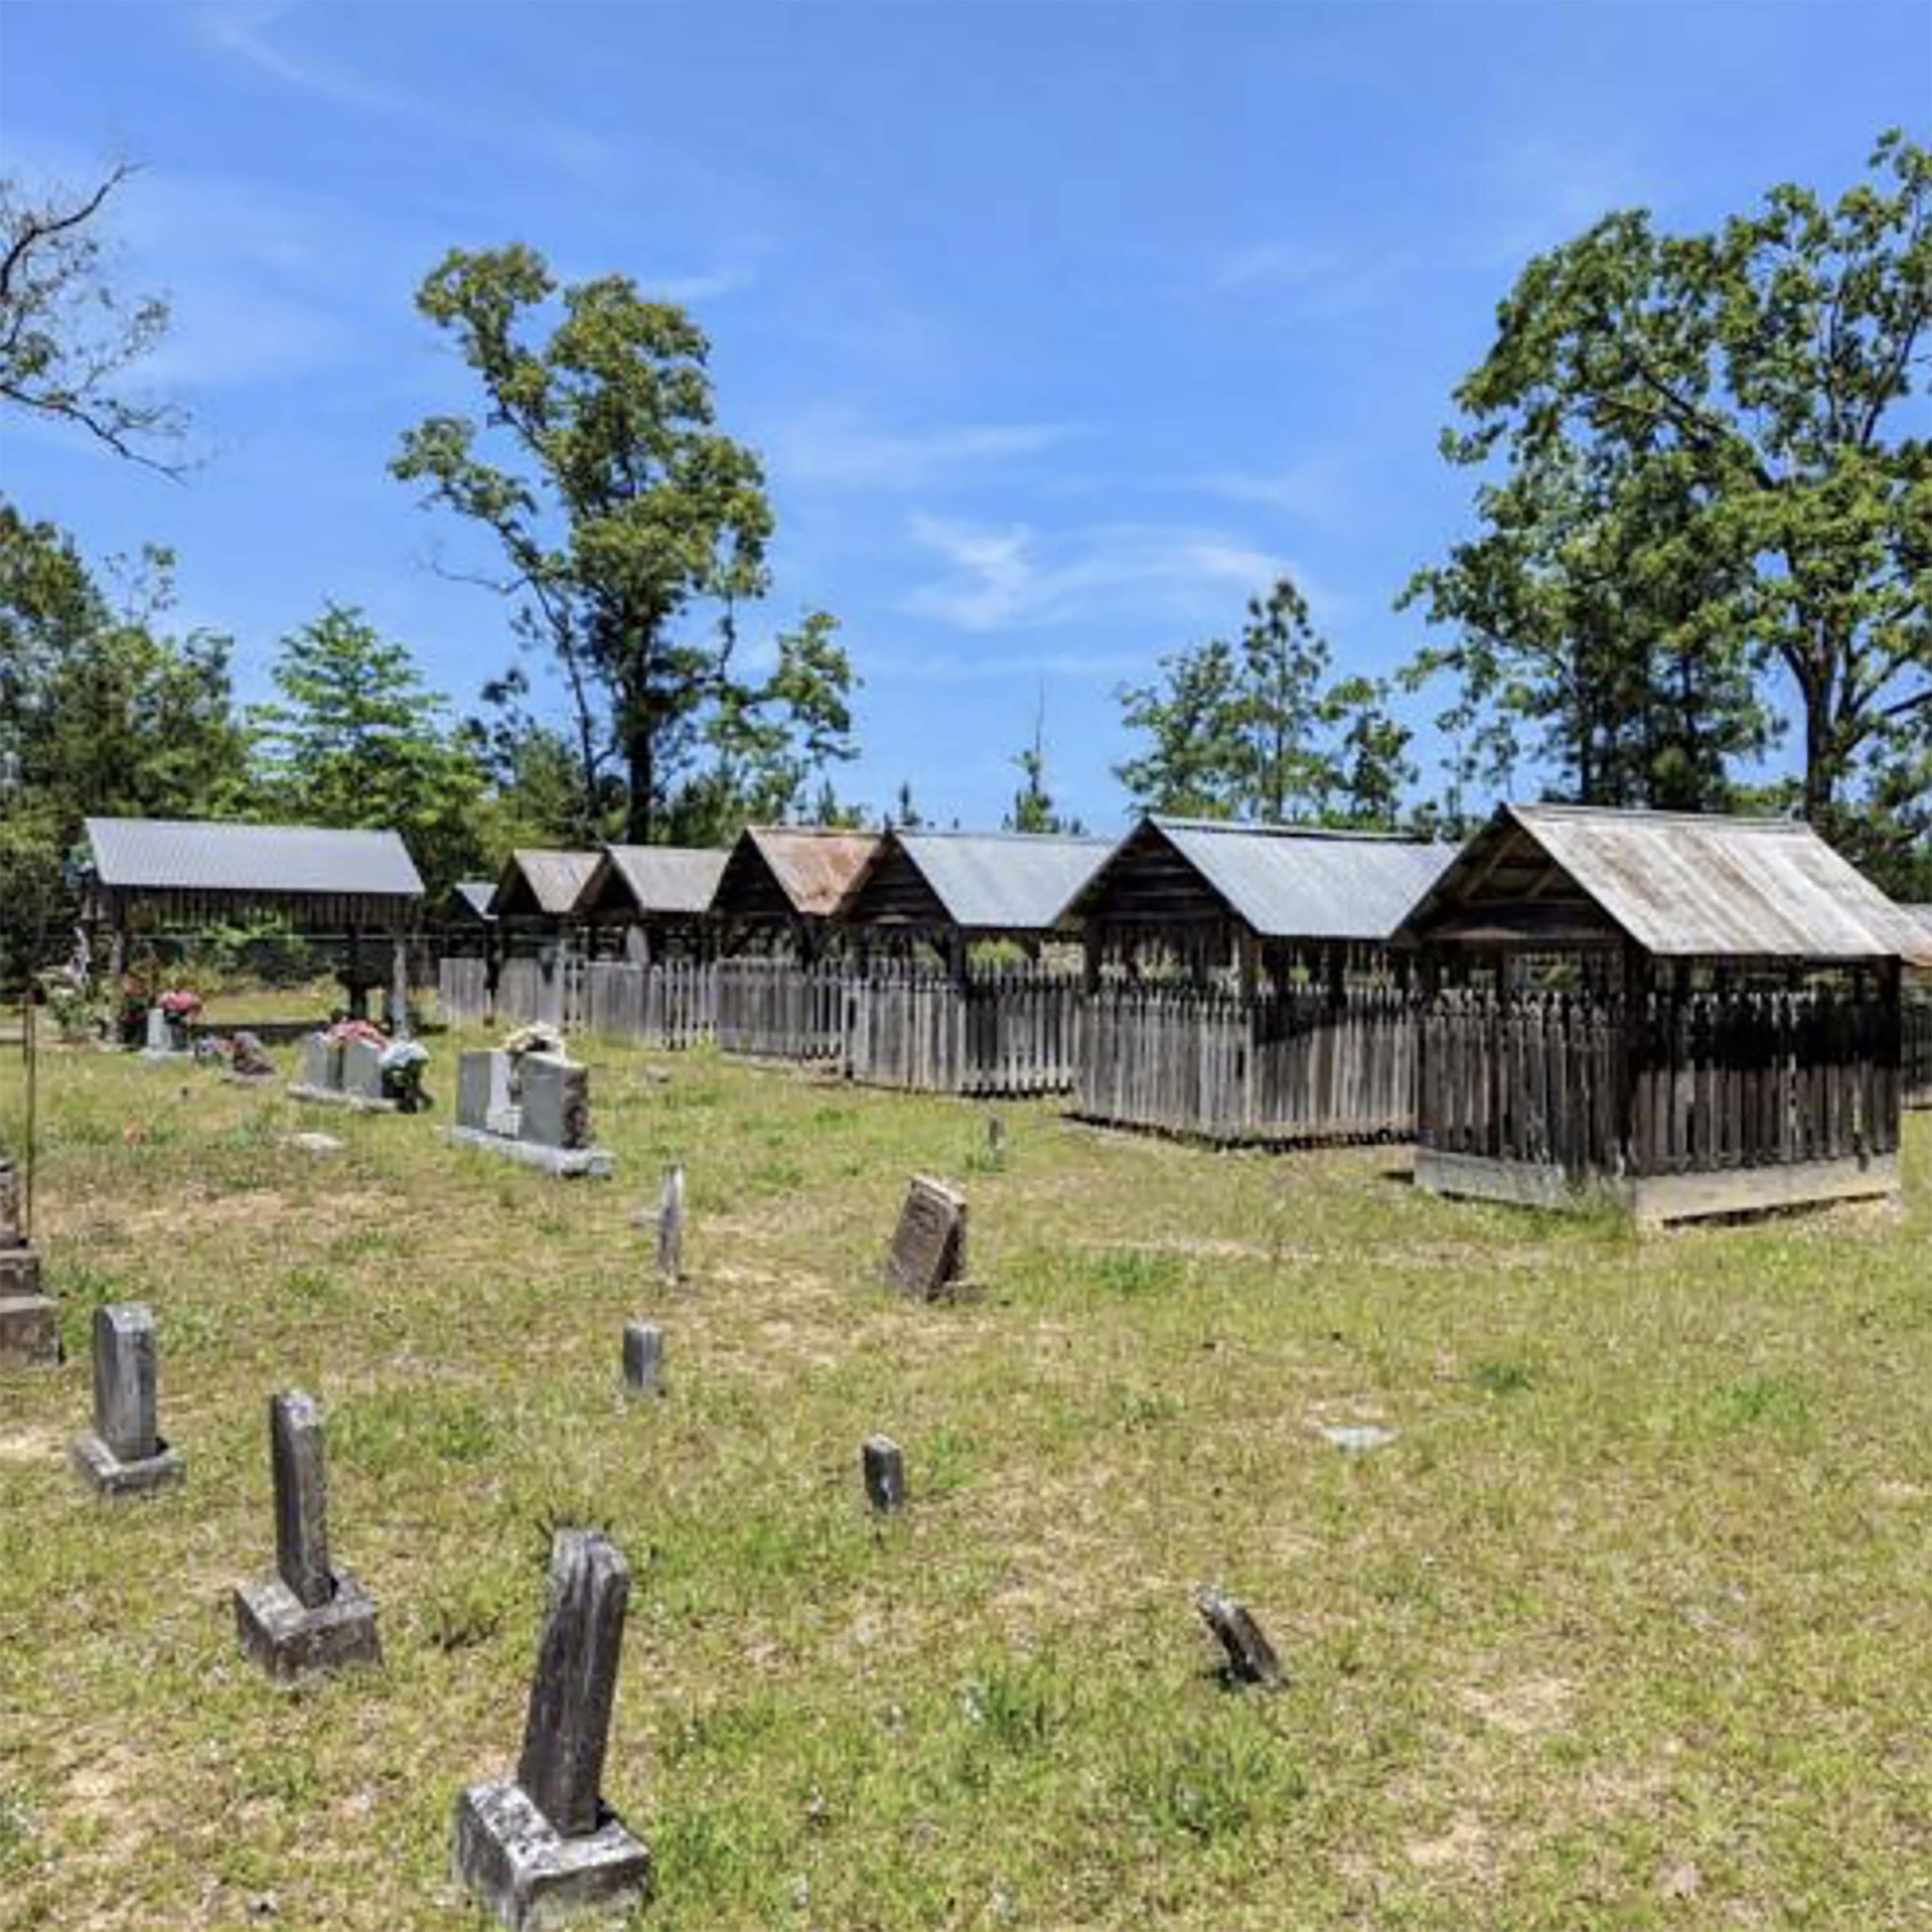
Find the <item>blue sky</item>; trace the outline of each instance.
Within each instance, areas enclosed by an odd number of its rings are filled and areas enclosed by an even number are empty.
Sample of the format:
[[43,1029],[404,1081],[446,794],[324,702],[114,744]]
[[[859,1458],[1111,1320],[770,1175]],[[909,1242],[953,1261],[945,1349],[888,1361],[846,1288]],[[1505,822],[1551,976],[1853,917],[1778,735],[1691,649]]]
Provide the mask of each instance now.
[[930,816],[997,823],[1042,700],[1053,790],[1099,830],[1121,822],[1117,687],[1181,644],[1237,628],[1245,597],[1292,570],[1346,669],[1390,671],[1426,634],[1390,605],[1407,576],[1466,528],[1470,485],[1436,453],[1453,383],[1484,352],[1494,306],[1524,261],[1614,205],[1647,204],[1667,226],[1707,225],[1785,178],[1839,192],[1885,126],[1932,122],[1932,6],[1913,5],[1317,6],[130,4],[0,3],[0,167],[31,180],[84,180],[114,155],[142,163],[114,220],[125,279],[171,295],[175,327],[145,375],[190,407],[205,463],[178,486],[42,427],[0,430],[0,488],[73,531],[90,558],[163,541],[180,553],[180,620],[233,633],[243,695],[259,696],[275,641],[332,598],[362,605],[461,706],[514,654],[504,609],[430,567],[480,556],[385,472],[400,430],[426,412],[469,403],[462,372],[411,306],[414,287],[448,246],[530,242],[568,279],[618,270],[690,308],[711,335],[722,424],[764,456],[779,526],[766,632],[816,605],[838,613],[858,670],[864,756],[839,786],[879,808],[905,778]]

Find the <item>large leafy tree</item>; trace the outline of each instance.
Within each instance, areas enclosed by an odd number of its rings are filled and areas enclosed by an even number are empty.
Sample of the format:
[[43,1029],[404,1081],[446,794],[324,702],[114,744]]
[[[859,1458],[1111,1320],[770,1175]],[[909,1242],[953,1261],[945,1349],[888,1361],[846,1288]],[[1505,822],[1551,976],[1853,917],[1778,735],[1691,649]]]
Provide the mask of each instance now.
[[415,856],[431,894],[500,857],[485,796],[486,774],[470,737],[450,723],[446,700],[427,687],[407,648],[382,636],[355,609],[329,603],[314,621],[283,639],[271,674],[279,699],[250,710],[261,808],[304,824],[395,830]]
[[132,574],[120,605],[111,602],[64,534],[0,502],[0,964],[15,972],[35,956],[73,902],[66,865],[87,815],[218,816],[240,809],[248,793],[245,739],[231,705],[228,639],[202,633],[174,637],[164,627],[171,601],[171,559],[164,551],[148,551]]
[[1213,638],[1162,658],[1157,682],[1121,691],[1125,724],[1150,741],[1145,752],[1117,767],[1117,774],[1142,808],[1187,815],[1282,822],[1297,819],[1366,826],[1393,824],[1404,786],[1414,775],[1405,754],[1410,733],[1388,713],[1385,685],[1360,675],[1331,679],[1332,651],[1314,627],[1304,597],[1286,576],[1249,605],[1239,644]]
[[[1688,698],[1690,782],[1749,745],[1765,728],[1738,690],[1739,665],[1796,693],[1801,798],[1806,813],[1894,878],[1923,846],[1932,774],[1932,443],[1922,431],[1932,308],[1932,155],[1894,131],[1878,142],[1870,175],[1828,206],[1809,189],[1786,184],[1709,234],[1660,234],[1644,212],[1618,212],[1528,266],[1500,309],[1492,349],[1455,392],[1463,425],[1444,438],[1450,459],[1501,473],[1478,502],[1487,529],[1422,581],[1434,609],[1477,641],[1465,669],[1479,704],[1509,691],[1519,670],[1534,679],[1538,649],[1565,625],[1590,679],[1656,696],[1675,676]],[[1630,653],[1662,654],[1647,667],[1613,663],[1619,636]],[[1501,645],[1493,676],[1485,636]]]
[[621,782],[626,836],[646,841],[718,742],[717,713],[748,707],[802,720],[803,731],[840,712],[849,673],[842,654],[820,653],[798,690],[766,700],[733,663],[734,613],[765,592],[772,516],[756,456],[717,428],[705,335],[680,308],[647,299],[621,275],[560,287],[535,250],[517,245],[489,251],[452,250],[421,285],[418,308],[452,339],[484,392],[482,417],[435,415],[407,431],[392,471],[489,534],[506,567],[490,581],[515,601],[519,630],[551,652],[572,700],[584,799],[594,802],[613,774]]
[[0,178],[0,397],[34,415],[76,425],[118,455],[174,473],[180,464],[167,452],[177,448],[186,420],[176,405],[141,394],[126,384],[127,371],[155,347],[168,325],[168,305],[155,295],[128,296],[117,286],[103,226],[104,210],[134,171],[122,163],[86,190],[31,192],[13,177]]

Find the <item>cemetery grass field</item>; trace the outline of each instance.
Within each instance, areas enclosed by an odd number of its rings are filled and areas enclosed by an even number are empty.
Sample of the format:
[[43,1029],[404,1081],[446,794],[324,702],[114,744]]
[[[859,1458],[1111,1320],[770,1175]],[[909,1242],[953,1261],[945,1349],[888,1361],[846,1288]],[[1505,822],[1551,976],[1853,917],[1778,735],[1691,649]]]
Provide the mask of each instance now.
[[[834,1087],[792,1072],[582,1042],[617,1182],[563,1183],[446,1146],[457,1037],[435,1040],[431,1118],[361,1118],[105,1055],[43,1057],[40,1222],[69,1354],[62,1369],[0,1374],[0,1926],[480,1927],[448,1877],[451,1806],[460,1785],[514,1764],[554,1525],[605,1527],[636,1577],[605,1794],[656,1853],[658,1897],[634,1922],[665,1927],[1904,1926],[1932,1923],[1932,1117],[1908,1122],[1909,1212],[1858,1210],[1637,1240],[1606,1219],[1568,1222],[1418,1197],[1397,1150],[1231,1155],[1071,1127],[1047,1104],[1007,1105],[1005,1163],[989,1160],[984,1107]],[[274,1689],[237,1651],[229,1592],[274,1563],[265,1406],[293,1384],[327,1410],[334,1550],[378,1604],[384,1666],[291,1693]],[[125,1298],[149,1301],[160,1327],[162,1433],[186,1453],[186,1487],[142,1504],[97,1503],[64,1466],[67,1439],[88,1419],[89,1311]],[[932,1309],[894,1300],[877,1273],[907,1175],[950,1175],[970,1195],[976,1302]],[[1215,1580],[1249,1604],[1281,1652],[1290,1681],[1273,1697],[1223,1690],[1190,1591]],[[672,1158],[688,1165],[687,1286],[661,1290],[635,1213]],[[667,1399],[627,1407],[617,1383],[621,1323],[641,1313],[666,1330]],[[881,1430],[906,1448],[910,1507],[878,1527],[862,1506],[858,1445]],[[1381,1422],[1396,1440],[1351,1455],[1319,1433],[1333,1422]],[[304,1129],[341,1137],[333,1155],[289,1146]]]

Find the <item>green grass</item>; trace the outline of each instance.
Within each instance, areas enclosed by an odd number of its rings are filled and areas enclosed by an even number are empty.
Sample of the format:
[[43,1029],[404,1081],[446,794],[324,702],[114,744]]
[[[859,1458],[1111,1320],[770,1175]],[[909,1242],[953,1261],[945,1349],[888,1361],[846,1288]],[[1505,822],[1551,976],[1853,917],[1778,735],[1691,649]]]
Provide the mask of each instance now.
[[[1603,1215],[1572,1221],[1419,1197],[1388,1150],[1270,1158],[1097,1133],[1009,1102],[1005,1158],[989,1161],[983,1111],[687,1057],[590,1048],[601,1137],[619,1155],[617,1183],[564,1186],[442,1146],[429,1120],[320,1115],[196,1074],[76,1052],[43,1060],[42,1224],[71,1358],[61,1370],[0,1376],[0,1927],[479,1927],[446,1876],[455,1790],[514,1761],[553,1528],[589,1522],[617,1538],[636,1578],[605,1794],[654,1847],[659,1893],[638,1924],[683,1928],[1922,1926],[1932,1913],[1932,1121],[1913,1121],[1905,1157],[1913,1204],[1637,1239]],[[240,1658],[227,1592],[273,1558],[265,1404],[287,1385],[311,1388],[328,1411],[334,1544],[378,1603],[386,1662],[378,1672],[278,1693]],[[88,1407],[88,1313],[111,1298],[147,1298],[161,1325],[163,1430],[188,1458],[184,1490],[118,1509],[87,1499],[61,1459]],[[969,1187],[976,1301],[918,1307],[886,1292],[877,1270],[906,1175],[949,1173]],[[1289,1681],[1271,1698],[1224,1691],[1189,1593],[1212,1580],[1245,1600],[1274,1639]],[[633,1215],[673,1159],[688,1167],[687,1287],[662,1290]],[[627,1405],[617,1388],[621,1323],[642,1313],[666,1330],[667,1399]],[[906,1448],[910,1506],[884,1524],[863,1509],[858,1445],[879,1430]],[[1349,1455],[1319,1433],[1348,1421],[1393,1428],[1392,1444]],[[287,1146],[312,1127],[345,1141],[330,1157]]]

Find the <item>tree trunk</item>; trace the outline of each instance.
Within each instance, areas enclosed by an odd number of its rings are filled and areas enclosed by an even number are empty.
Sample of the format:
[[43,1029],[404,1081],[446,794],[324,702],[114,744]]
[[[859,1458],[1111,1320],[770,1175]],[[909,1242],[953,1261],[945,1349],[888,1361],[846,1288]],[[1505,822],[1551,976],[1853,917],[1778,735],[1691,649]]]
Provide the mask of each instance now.
[[629,727],[625,744],[627,788],[625,836],[628,842],[635,844],[649,844],[654,816],[655,735],[649,723],[637,723]]

